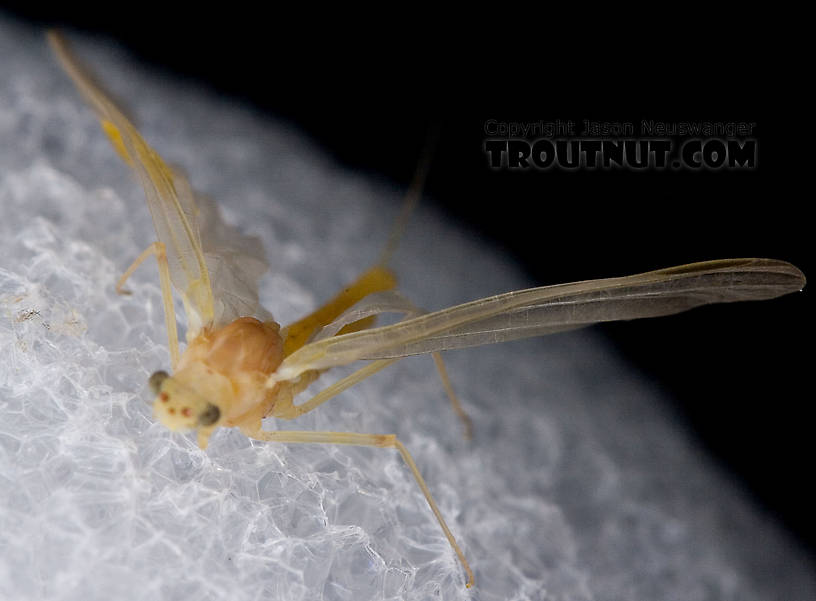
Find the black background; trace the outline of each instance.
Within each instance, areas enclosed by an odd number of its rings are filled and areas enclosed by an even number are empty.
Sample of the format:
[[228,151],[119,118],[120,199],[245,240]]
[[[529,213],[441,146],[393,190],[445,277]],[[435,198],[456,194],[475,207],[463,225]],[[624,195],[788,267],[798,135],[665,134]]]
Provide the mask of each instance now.
[[[756,26],[764,17],[748,14],[745,21],[720,30],[709,21],[709,37],[655,20],[647,27],[609,14],[605,34],[587,30],[580,17],[476,14],[471,22],[456,21],[428,29],[438,15],[391,14],[376,26],[348,14],[346,22],[329,16],[318,26],[315,15],[201,14],[180,16],[146,9],[137,15],[12,7],[17,16],[106,34],[158,67],[194,79],[295,123],[349,167],[408,185],[431,124],[442,124],[423,202],[433,202],[483,236],[504,246],[539,284],[621,275],[711,258],[763,256],[788,260],[813,275],[810,216],[805,212],[813,192],[802,184],[807,167],[799,99],[806,95],[794,86],[804,75],[785,71],[797,55],[768,37],[773,25]],[[670,318],[603,326],[600,330],[643,370],[665,386],[695,435],[725,469],[731,470],[758,502],[780,518],[813,554],[816,534],[812,512],[816,498],[809,488],[812,467],[809,370],[811,366],[810,290],[770,302],[707,308]],[[560,119],[631,122],[637,127],[641,120],[755,122],[760,157],[757,169],[733,171],[492,171],[483,149],[487,119],[518,122]]]

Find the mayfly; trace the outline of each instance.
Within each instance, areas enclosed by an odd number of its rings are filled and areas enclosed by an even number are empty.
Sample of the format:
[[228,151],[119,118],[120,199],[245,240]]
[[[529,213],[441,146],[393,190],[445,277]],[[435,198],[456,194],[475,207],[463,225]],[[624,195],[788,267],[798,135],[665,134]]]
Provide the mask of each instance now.
[[[238,427],[245,435],[263,441],[354,445],[396,449],[405,461],[465,571],[469,588],[474,577],[465,557],[445,521],[410,454],[395,435],[320,431],[264,431],[261,420],[268,417],[290,420],[311,411],[349,387],[405,356],[432,353],[456,412],[467,422],[447,379],[438,352],[535,336],[578,328],[600,322],[669,315],[710,303],[769,299],[802,289],[806,281],[800,270],[786,262],[767,259],[730,259],[701,262],[628,276],[512,291],[431,313],[423,313],[394,291],[397,282],[386,266],[390,248],[376,264],[324,306],[287,327],[250,317],[258,308],[256,299],[230,292],[222,274],[241,270],[241,265],[231,265],[229,257],[204,256],[198,221],[199,215],[189,183],[183,176],[168,167],[109,97],[77,63],[58,34],[51,32],[48,39],[67,73],[96,112],[115,149],[137,175],[144,189],[158,238],[128,268],[116,287],[119,291],[133,271],[151,254],[157,258],[173,375],[159,370],[150,377],[156,417],[171,430],[195,430],[200,448],[205,448],[212,433],[219,427]],[[295,405],[295,397],[328,369],[362,360],[369,363],[304,402]],[[187,315],[187,348],[180,353],[171,286],[177,290]],[[376,327],[374,317],[387,312],[403,313],[405,318],[391,325]]]

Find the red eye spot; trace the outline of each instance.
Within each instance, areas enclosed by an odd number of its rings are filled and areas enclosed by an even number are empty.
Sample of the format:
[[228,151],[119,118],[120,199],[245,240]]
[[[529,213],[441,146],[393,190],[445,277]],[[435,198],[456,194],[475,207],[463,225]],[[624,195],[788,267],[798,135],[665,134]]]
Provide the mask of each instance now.
[[159,397],[162,402],[166,402],[169,400],[169,396],[167,393],[163,392],[159,395]]
[[175,409],[173,408],[169,408],[168,411],[168,413],[172,415],[175,414]]
[[188,407],[184,407],[181,411],[182,415],[186,417],[189,417],[191,414],[191,409]]

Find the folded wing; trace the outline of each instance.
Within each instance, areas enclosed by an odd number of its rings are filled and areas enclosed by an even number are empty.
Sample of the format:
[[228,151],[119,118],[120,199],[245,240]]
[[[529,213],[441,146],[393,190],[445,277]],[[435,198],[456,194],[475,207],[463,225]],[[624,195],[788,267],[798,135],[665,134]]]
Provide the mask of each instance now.
[[48,38],[62,65],[86,100],[95,110],[105,131],[120,155],[136,173],[144,189],[148,206],[151,213],[158,240],[165,245],[171,280],[183,299],[188,318],[188,336],[193,335],[203,326],[212,323],[214,316],[214,305],[209,275],[202,250],[196,209],[191,188],[185,178],[168,167],[156,151],[151,148],[117,106],[83,69],[71,53],[62,37],[57,32],[49,32]]

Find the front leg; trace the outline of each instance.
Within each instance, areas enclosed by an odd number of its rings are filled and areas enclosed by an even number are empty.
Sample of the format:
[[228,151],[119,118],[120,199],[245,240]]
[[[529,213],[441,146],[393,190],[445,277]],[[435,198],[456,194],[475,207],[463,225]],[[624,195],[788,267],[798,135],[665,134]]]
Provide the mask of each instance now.
[[116,289],[117,294],[130,294],[130,291],[124,288],[124,284],[143,261],[152,254],[156,256],[159,272],[161,290],[164,309],[169,348],[171,359],[171,365],[174,372],[178,364],[180,356],[177,327],[172,296],[172,291],[165,245],[158,241],[153,243],[138,256],[117,282]]

